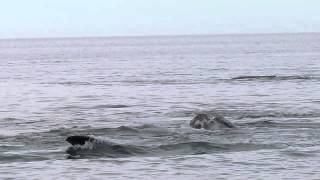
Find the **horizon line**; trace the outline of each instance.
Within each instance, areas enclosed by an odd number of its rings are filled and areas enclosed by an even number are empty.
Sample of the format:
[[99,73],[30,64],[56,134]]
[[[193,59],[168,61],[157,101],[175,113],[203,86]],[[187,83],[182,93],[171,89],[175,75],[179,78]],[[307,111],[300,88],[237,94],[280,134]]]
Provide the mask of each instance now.
[[271,35],[292,34],[319,34],[320,32],[241,32],[237,33],[212,33],[208,34],[204,33],[184,34],[164,34],[144,35],[140,34],[136,35],[116,35],[96,36],[92,35],[76,36],[55,36],[57,37],[52,36],[44,37],[46,36],[40,37],[18,37],[0,38],[0,40],[30,40],[35,39],[33,40],[50,39],[87,39],[108,38],[142,38],[163,37],[173,37],[194,36],[231,36],[236,35],[234,36],[241,35],[245,36],[256,35]]

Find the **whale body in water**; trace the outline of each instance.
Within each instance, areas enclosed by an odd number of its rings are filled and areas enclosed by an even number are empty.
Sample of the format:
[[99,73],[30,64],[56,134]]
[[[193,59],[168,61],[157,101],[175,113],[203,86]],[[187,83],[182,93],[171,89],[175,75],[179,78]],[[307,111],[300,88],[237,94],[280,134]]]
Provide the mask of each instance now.
[[217,116],[213,118],[210,118],[209,115],[205,114],[198,114],[191,120],[189,125],[193,128],[197,129],[216,130],[222,129],[225,128],[235,128],[236,126],[222,116]]
[[73,135],[75,136],[70,136],[66,138],[66,141],[73,145],[69,147],[66,151],[70,156],[70,158],[74,157],[91,156],[101,156],[101,155],[109,157],[120,157],[129,156],[133,154],[141,152],[141,150],[137,148],[128,145],[120,145],[106,140],[102,138],[97,137],[90,135]]
[[[148,150],[155,152],[161,152],[163,147],[167,152],[166,146],[160,146],[157,148],[144,147],[142,148],[138,146],[127,145],[114,143],[107,140],[103,138],[90,135],[73,135],[67,137],[66,141],[72,145],[66,151],[67,154],[69,154],[69,158],[86,157],[102,156],[111,157],[123,157],[141,154],[148,154]],[[217,116],[211,119],[208,114],[197,114],[190,122],[190,126],[197,129],[218,130],[224,128],[232,128],[236,127],[232,123],[221,116]]]

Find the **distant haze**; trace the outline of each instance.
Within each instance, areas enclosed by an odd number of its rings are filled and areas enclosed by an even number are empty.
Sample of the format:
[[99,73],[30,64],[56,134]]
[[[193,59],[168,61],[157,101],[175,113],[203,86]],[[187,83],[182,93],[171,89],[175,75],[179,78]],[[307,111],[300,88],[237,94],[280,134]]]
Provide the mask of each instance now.
[[241,33],[273,33],[296,32],[320,32],[320,0],[199,0],[158,0],[156,1],[146,0],[33,0],[24,1],[18,0],[8,0],[1,2],[0,11],[0,38],[56,37],[106,36],[156,35],[187,34],[218,34]]

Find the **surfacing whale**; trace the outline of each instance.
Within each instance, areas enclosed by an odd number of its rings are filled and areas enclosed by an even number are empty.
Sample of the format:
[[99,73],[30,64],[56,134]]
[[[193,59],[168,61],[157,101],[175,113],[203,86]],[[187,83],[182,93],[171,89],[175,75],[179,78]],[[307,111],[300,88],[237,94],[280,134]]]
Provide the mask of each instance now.
[[[151,147],[143,147],[121,144],[114,143],[102,138],[90,135],[74,135],[66,137],[66,141],[72,145],[66,151],[67,154],[69,154],[69,158],[93,157],[95,156],[118,157],[124,157],[141,154],[148,154],[148,149],[155,152],[162,152],[163,149],[165,152],[168,150],[165,145],[154,149]],[[232,123],[221,116],[217,116],[212,119],[206,114],[197,114],[190,122],[190,127],[198,129],[217,130],[225,128],[233,128],[235,127]]]
[[73,135],[75,136],[70,136],[66,138],[66,141],[73,145],[69,147],[66,151],[70,156],[69,158],[78,157],[99,156],[104,155],[102,156],[113,157],[120,157],[129,156],[133,154],[141,152],[141,150],[137,148],[131,146],[121,145],[105,140],[105,139],[89,135]]
[[191,120],[189,125],[193,128],[198,129],[203,129],[201,128],[208,130],[218,130],[224,128],[235,128],[236,126],[222,116],[217,116],[213,118],[213,119],[208,116],[210,115],[204,114],[198,114]]

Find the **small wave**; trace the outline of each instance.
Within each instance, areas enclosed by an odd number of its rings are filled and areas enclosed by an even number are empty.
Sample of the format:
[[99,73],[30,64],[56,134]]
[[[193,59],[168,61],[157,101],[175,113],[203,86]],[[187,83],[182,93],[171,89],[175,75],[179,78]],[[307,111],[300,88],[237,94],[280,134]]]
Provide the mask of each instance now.
[[317,156],[319,152],[313,153],[315,152],[310,152],[296,151],[292,151],[286,150],[288,151],[283,151],[284,154],[288,156],[299,157],[303,158],[308,157],[317,157]]
[[258,80],[263,81],[282,80],[307,80],[314,79],[314,77],[308,76],[298,76],[300,75],[294,76],[296,75],[290,76],[285,76],[267,75],[256,75],[258,76],[252,75],[254,76],[240,76],[232,78],[230,79],[233,80],[250,81],[254,81]]
[[7,118],[2,118],[2,121],[18,121],[21,120],[16,118],[10,117],[5,117]]
[[[149,134],[150,136],[150,133],[155,135],[160,134],[164,134],[168,132],[164,130],[163,129],[163,133],[161,128],[150,124],[142,124],[144,125],[136,126],[121,126],[113,128],[111,127],[107,127],[99,128],[88,126],[76,126],[68,128],[63,128],[65,127],[54,129],[52,129],[48,131],[44,132],[41,133],[42,136],[58,136],[56,137],[63,136],[68,136],[78,134],[93,134],[99,136],[108,136],[113,137],[111,136],[126,135],[136,135],[140,133]],[[34,136],[31,134],[27,136]],[[157,129],[157,131],[153,130]]]
[[73,86],[84,86],[93,85],[92,83],[88,82],[72,81],[66,81],[64,82],[52,82],[40,83],[43,84],[58,85]]
[[118,104],[120,105],[97,105],[89,108],[92,109],[104,109],[119,108],[126,108],[131,106],[124,105]]
[[315,157],[319,156],[320,150],[318,146],[312,145],[311,146],[303,147],[304,148],[298,147],[290,147],[281,151],[284,155],[296,157],[306,158],[307,157]]
[[120,81],[118,82],[125,83],[139,85],[175,85],[184,85],[188,84],[189,85],[206,84],[215,84],[216,82],[215,80],[209,79],[202,80],[188,79],[180,79],[176,80],[172,79],[167,79],[161,80],[162,79],[158,80],[132,80]]
[[37,161],[41,161],[50,159],[49,157],[34,155],[17,154],[1,154],[0,157],[0,163],[4,163],[19,162],[26,162]]
[[272,113],[266,113],[248,114],[243,114],[237,117],[237,119],[252,119],[269,118],[311,118],[320,117],[320,114],[318,113],[288,113],[282,112],[284,113],[279,112],[276,112]]
[[150,124],[141,124],[143,125],[135,126],[121,126],[113,128],[111,126],[110,128],[108,127],[97,128],[89,126],[76,126],[68,128],[63,127],[55,129],[52,129],[48,131],[42,132],[45,133],[63,133],[61,134],[70,133],[85,133],[89,134],[92,132],[97,132],[104,131],[102,132],[119,131],[123,132],[130,131],[128,132],[134,131],[138,131],[138,130],[158,128],[157,126]]
[[267,120],[263,121],[250,122],[242,123],[238,123],[237,125],[240,127],[246,126],[253,127],[260,127],[277,128],[294,129],[308,128],[309,129],[316,129],[320,128],[320,123],[315,123],[307,122],[309,123],[303,122],[277,122],[269,120]]
[[161,154],[168,155],[172,155],[179,154],[177,155],[185,154],[189,154],[193,155],[200,154],[207,154],[215,152],[223,151],[227,150],[227,148],[220,145],[208,142],[183,142],[185,143],[171,144],[165,145],[161,145],[154,150],[155,151],[162,153]]
[[262,121],[250,122],[244,124],[246,125],[258,127],[263,126],[263,127],[268,126],[266,127],[277,126],[275,125],[280,124],[270,120],[264,120],[266,121]]
[[80,109],[84,110],[91,109],[115,109],[126,108],[131,107],[126,105],[120,104],[101,104],[103,105],[87,106],[82,106],[70,105],[66,105],[61,107],[49,108],[47,109],[54,111],[61,110],[65,110]]
[[172,85],[177,84],[182,84],[183,82],[176,80],[166,79],[160,80],[156,79],[158,80],[144,80],[140,79],[142,80],[132,80],[120,81],[124,83],[137,84],[156,84],[169,85],[174,84]]

